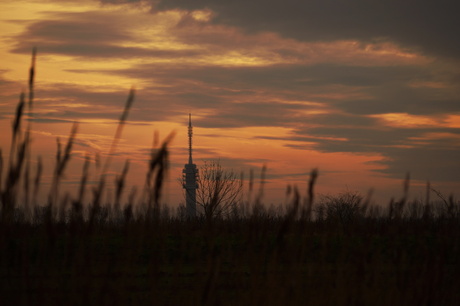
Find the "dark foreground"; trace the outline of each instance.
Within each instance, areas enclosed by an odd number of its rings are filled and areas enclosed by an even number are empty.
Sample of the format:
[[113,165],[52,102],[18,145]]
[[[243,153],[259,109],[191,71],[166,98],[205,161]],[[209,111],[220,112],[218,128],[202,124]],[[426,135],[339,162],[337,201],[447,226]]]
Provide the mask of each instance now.
[[42,220],[36,223],[15,221],[2,223],[0,231],[0,296],[2,305],[235,305],[457,305],[460,300],[460,227],[458,218],[421,216],[417,218],[364,217],[344,219],[330,218],[317,221],[306,221],[289,215],[276,217],[264,214],[243,218],[232,218],[225,220],[181,220],[177,218],[122,217],[116,221],[105,218],[86,220],[74,218],[65,223]]

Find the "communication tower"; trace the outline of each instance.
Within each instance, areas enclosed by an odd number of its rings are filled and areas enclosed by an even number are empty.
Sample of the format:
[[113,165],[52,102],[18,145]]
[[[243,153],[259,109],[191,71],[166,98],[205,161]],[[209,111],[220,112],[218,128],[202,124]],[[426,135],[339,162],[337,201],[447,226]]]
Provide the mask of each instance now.
[[189,156],[188,163],[184,165],[183,174],[183,188],[185,189],[186,203],[186,209],[187,217],[191,218],[196,217],[197,212],[196,201],[196,190],[198,189],[198,185],[197,181],[198,177],[198,171],[197,166],[193,163],[192,154],[192,143],[193,129],[191,121],[191,114],[189,114],[188,136],[189,140]]

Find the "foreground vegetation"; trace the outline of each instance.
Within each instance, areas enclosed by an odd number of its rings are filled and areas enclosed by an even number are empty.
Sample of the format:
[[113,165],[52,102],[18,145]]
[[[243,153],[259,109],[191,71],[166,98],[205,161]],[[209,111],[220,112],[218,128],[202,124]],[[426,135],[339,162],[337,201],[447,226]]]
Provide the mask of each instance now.
[[41,180],[41,163],[37,161],[35,170],[31,167],[30,123],[23,132],[21,125],[26,105],[32,112],[34,59],[30,74],[28,104],[22,94],[13,124],[12,143],[6,164],[0,157],[0,304],[8,305],[278,305],[457,305],[460,297],[460,203],[436,193],[440,201],[409,202],[406,196],[410,180],[406,180],[405,197],[384,207],[373,206],[359,194],[348,193],[315,199],[314,188],[317,172],[312,170],[307,194],[303,196],[294,188],[288,188],[286,205],[280,210],[268,209],[261,202],[261,193],[242,203],[235,205],[230,214],[190,219],[161,205],[161,191],[167,164],[169,138],[152,153],[144,190],[135,203],[132,196],[122,201],[128,163],[117,179],[113,203],[105,205],[102,199],[107,182],[104,174],[110,166],[110,156],[114,153],[134,97],[134,90],[129,96],[107,158],[95,185],[91,188],[91,199],[86,200],[89,158],[83,168],[81,182],[76,198],[60,194],[60,183],[66,167],[72,156],[72,146],[77,134],[76,124],[65,146],[59,146],[51,189],[45,207],[34,202]]
[[460,297],[458,289],[460,284],[460,229],[458,215],[454,217],[423,216],[419,218],[358,217],[344,221],[333,217],[315,221],[292,217],[292,211],[284,216],[274,216],[260,210],[245,218],[236,217],[209,221],[204,219],[191,220],[142,214],[132,216],[126,210],[124,216],[110,217],[101,212],[86,220],[74,216],[63,222],[49,219],[45,210],[31,222],[12,221],[1,225],[0,236],[0,295],[5,305],[55,304],[126,305],[236,305],[286,305],[392,305],[456,305]]

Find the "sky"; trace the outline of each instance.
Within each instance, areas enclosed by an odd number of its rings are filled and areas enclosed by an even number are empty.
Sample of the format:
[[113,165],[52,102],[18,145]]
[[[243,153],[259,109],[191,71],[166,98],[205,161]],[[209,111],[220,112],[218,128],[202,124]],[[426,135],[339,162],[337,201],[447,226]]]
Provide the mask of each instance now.
[[287,185],[297,186],[304,196],[311,170],[317,168],[319,172],[316,190],[320,194],[335,194],[348,191],[366,194],[372,189],[374,202],[385,204],[392,198],[401,198],[405,176],[410,173],[410,197],[424,200],[426,184],[446,195],[459,195],[460,179],[460,23],[454,1],[284,0],[223,1],[153,0],[138,1],[110,0],[20,0],[0,2],[0,146],[6,161],[11,140],[10,129],[20,92],[26,91],[32,48],[37,48],[34,115],[29,118],[33,128],[32,160],[41,155],[45,168],[41,196],[46,199],[46,186],[50,184],[56,151],[56,138],[66,141],[74,121],[80,123],[73,155],[63,183],[72,193],[78,184],[85,155],[90,154],[92,161],[92,173],[96,174],[95,155],[106,157],[131,86],[136,88],[136,97],[109,173],[111,179],[122,171],[125,160],[130,160],[129,188],[142,188],[155,135],[161,140],[175,132],[170,148],[170,170],[163,200],[173,206],[183,201],[183,194],[178,179],[187,160],[187,134],[188,114],[192,113],[194,129],[194,161],[199,167],[206,160],[218,159],[223,167],[248,176],[251,169],[258,178],[263,166],[267,167],[264,202],[277,204],[284,201]]

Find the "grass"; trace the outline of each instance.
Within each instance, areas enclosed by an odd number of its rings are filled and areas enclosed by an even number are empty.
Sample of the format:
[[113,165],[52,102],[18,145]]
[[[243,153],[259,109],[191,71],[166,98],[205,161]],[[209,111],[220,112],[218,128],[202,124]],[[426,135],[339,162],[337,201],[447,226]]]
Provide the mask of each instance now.
[[[62,175],[71,159],[73,144],[78,135],[76,123],[64,146],[59,142],[52,185],[46,205],[41,207],[35,200],[41,181],[42,165],[39,161],[34,172],[31,168],[30,124],[22,131],[26,94],[21,95],[12,127],[12,144],[7,163],[0,157],[0,208],[0,299],[2,305],[273,305],[457,305],[460,298],[460,203],[434,192],[441,202],[430,200],[431,187],[427,186],[426,202],[407,201],[409,177],[405,181],[405,194],[402,199],[391,201],[387,207],[375,207],[358,194],[348,193],[324,197],[315,197],[314,188],[318,172],[312,171],[306,196],[301,195],[296,188],[288,188],[286,206],[280,211],[266,209],[262,202],[264,169],[257,194],[253,197],[254,181],[252,172],[249,181],[250,193],[238,212],[227,217],[208,220],[204,218],[188,219],[173,213],[169,207],[161,206],[161,191],[168,165],[168,145],[172,135],[152,151],[144,188],[138,197],[133,192],[125,203],[121,201],[129,165],[128,160],[116,181],[114,202],[107,205],[101,201],[106,186],[105,173],[110,168],[110,157],[115,151],[135,95],[132,89],[120,119],[110,151],[94,188],[88,191],[89,156],[83,166],[78,195],[74,198],[59,193]],[[33,105],[33,77],[35,69],[35,55],[34,51],[29,84],[29,106]]]

